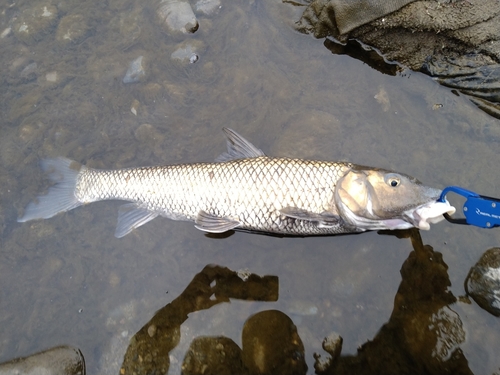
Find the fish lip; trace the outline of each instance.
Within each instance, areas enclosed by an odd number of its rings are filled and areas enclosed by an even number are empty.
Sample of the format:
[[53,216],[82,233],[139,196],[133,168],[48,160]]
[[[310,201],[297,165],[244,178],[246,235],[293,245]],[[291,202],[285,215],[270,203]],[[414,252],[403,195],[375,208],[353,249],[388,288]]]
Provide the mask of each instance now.
[[408,229],[414,227],[424,230],[430,230],[430,225],[438,222],[444,219],[443,213],[453,214],[456,210],[448,201],[442,202],[438,202],[435,198],[420,205],[407,210],[401,214],[389,219],[371,219],[360,216],[358,216],[353,212],[341,201],[339,211],[345,222],[361,231],[372,230],[387,230]]
[[450,215],[454,214],[456,210],[455,207],[451,206],[449,202],[446,199],[444,202],[438,201],[434,201],[428,202],[419,206],[415,208],[404,212],[404,216],[407,221],[412,223],[414,227],[424,230],[430,230],[430,224],[438,223],[444,219],[444,214],[446,213]]

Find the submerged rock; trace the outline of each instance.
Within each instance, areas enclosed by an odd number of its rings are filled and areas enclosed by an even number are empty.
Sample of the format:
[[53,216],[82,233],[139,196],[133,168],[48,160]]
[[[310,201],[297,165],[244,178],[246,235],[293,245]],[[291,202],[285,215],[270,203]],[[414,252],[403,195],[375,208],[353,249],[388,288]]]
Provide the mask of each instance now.
[[13,31],[17,38],[27,44],[32,44],[42,39],[52,28],[57,20],[58,12],[56,7],[48,3],[46,4],[39,4],[24,10],[20,16],[15,22],[13,26]]
[[58,26],[56,34],[56,39],[59,43],[64,45],[72,43],[78,43],[84,40],[89,34],[89,28],[87,23],[85,19],[82,15],[78,14],[72,14],[66,16],[62,18]]
[[202,13],[206,15],[211,15],[215,13],[221,8],[221,4],[220,0],[198,0],[195,4],[195,11],[199,13]]
[[28,357],[15,359],[9,362],[0,364],[0,374],[27,374],[70,375],[80,375],[85,374],[85,360],[80,350],[69,346],[58,346],[42,352],[37,353]]
[[2,39],[6,37],[11,34],[12,28],[10,27],[8,27],[4,29],[0,34],[0,39]]
[[196,32],[199,26],[198,22],[189,2],[180,0],[162,0],[158,8],[157,13],[160,22],[169,33],[182,33],[184,34]]
[[123,12],[115,16],[110,22],[109,26],[111,31],[116,34],[115,38],[120,48],[124,49],[128,48],[137,42],[141,34],[141,25],[144,21],[141,9],[136,9],[132,11]]
[[58,73],[56,72],[58,71],[52,71],[47,73],[46,73],[45,77],[46,81],[52,83],[56,83],[58,82],[60,78]]
[[139,94],[141,95],[141,99],[145,101],[146,102],[154,102],[154,101],[159,99],[164,95],[164,91],[163,86],[155,82],[152,82],[147,84],[140,89]]
[[38,68],[36,62],[32,62],[23,69],[20,74],[20,77],[23,82],[28,82],[33,80],[37,78],[37,72]]
[[145,69],[143,65],[143,56],[140,56],[134,60],[130,63],[129,67],[123,79],[123,83],[127,84],[130,83],[134,83],[139,82],[144,78],[146,74]]
[[179,44],[176,49],[171,55],[172,60],[177,60],[183,63],[194,63],[199,60],[200,56],[204,49],[204,44],[200,41],[194,40],[190,40]]
[[465,287],[466,291],[480,307],[496,316],[500,316],[500,248],[491,248],[484,253],[480,259],[471,269],[465,281]]
[[171,54],[171,58],[183,62],[195,63],[199,59],[199,55],[195,52],[195,48],[194,47],[190,45],[186,45],[186,46],[178,49]]

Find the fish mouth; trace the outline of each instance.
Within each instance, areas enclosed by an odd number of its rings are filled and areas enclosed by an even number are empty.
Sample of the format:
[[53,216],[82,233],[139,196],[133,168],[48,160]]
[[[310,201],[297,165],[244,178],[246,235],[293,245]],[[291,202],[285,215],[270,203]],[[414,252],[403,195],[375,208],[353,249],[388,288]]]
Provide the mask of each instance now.
[[345,204],[341,202],[341,213],[345,215],[344,219],[351,225],[360,231],[373,230],[395,230],[408,229],[414,227],[423,230],[430,230],[430,225],[445,220],[443,214],[447,213],[451,216],[457,210],[447,202],[440,202],[433,200],[413,208],[409,209],[394,217],[389,219],[372,219],[356,215]]
[[430,230],[430,224],[434,224],[444,220],[444,214],[446,213],[450,215],[454,214],[456,210],[448,201],[442,202],[435,201],[431,201],[415,208],[404,212],[404,216],[405,220],[413,224],[413,226],[422,230]]

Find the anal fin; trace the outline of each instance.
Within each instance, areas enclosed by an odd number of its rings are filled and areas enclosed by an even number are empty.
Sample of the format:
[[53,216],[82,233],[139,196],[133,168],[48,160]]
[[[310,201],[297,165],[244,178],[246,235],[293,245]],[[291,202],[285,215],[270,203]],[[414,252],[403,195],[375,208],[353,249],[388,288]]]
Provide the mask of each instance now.
[[125,204],[119,207],[118,215],[118,219],[117,226],[115,232],[115,237],[120,238],[126,235],[136,228],[140,227],[148,222],[158,216],[157,212],[146,209],[148,208],[143,207],[136,203],[128,203],[130,204]]
[[196,219],[195,223],[195,227],[200,230],[211,233],[222,233],[233,229],[242,224],[238,221],[223,217],[218,217],[214,215],[208,213],[204,211],[200,211]]

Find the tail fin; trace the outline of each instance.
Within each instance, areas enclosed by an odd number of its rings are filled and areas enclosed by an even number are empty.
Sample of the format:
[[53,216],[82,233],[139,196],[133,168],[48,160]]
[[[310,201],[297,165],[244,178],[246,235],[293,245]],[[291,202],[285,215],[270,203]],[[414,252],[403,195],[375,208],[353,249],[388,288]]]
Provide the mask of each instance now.
[[39,197],[34,201],[30,202],[26,208],[23,216],[17,222],[24,222],[36,219],[44,219],[52,217],[61,212],[68,211],[83,204],[75,197],[75,190],[78,176],[80,172],[80,168],[74,168],[75,161],[65,158],[57,158],[55,159],[46,159],[41,161],[41,167],[47,174],[49,179],[56,184],[50,187],[47,194]]

